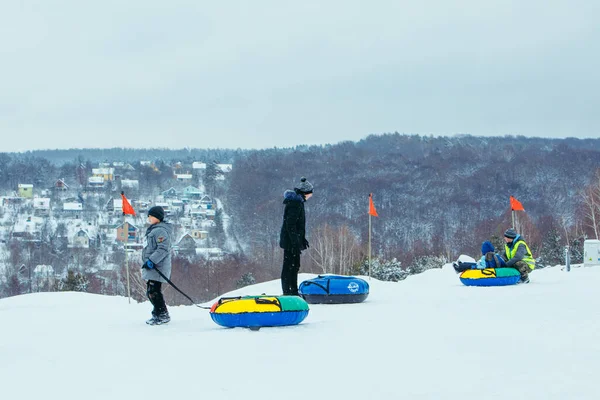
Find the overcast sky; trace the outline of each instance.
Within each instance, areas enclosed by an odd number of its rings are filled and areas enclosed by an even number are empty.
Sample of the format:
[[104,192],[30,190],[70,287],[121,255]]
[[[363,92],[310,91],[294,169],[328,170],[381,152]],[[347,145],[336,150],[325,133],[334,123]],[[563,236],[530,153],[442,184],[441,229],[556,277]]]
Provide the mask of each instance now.
[[507,0],[283,1],[162,1],[0,0],[0,152],[52,148],[95,147],[192,147],[263,148],[357,140],[374,133],[394,132],[441,135],[452,134],[599,137],[600,130],[600,1]]

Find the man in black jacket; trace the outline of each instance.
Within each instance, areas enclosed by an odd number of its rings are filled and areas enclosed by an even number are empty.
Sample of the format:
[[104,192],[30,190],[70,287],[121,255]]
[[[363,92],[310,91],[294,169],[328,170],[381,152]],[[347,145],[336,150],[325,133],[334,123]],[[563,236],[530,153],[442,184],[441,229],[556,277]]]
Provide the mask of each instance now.
[[285,190],[283,204],[285,205],[283,218],[283,222],[280,235],[280,246],[284,251],[283,265],[281,277],[282,289],[284,295],[298,295],[298,288],[297,277],[300,267],[300,254],[302,250],[305,250],[310,246],[305,236],[306,232],[305,225],[305,214],[304,203],[313,195],[313,185],[303,177],[298,185],[292,190]]

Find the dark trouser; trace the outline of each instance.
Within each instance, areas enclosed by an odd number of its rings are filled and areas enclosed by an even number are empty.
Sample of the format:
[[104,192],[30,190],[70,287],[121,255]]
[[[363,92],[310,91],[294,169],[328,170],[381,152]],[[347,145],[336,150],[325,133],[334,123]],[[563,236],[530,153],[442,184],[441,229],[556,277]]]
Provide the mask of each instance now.
[[523,261],[517,261],[513,266],[513,268],[517,269],[519,272],[521,276],[521,280],[525,280],[528,276],[528,274],[531,270],[531,269],[527,263]]
[[283,266],[282,269],[281,278],[282,290],[284,295],[298,295],[298,282],[297,284],[298,277],[297,277],[300,267],[300,251],[284,250]]
[[167,312],[167,309],[165,301],[161,291],[161,282],[150,280],[147,283],[147,296],[154,308],[153,309],[152,314],[156,316]]

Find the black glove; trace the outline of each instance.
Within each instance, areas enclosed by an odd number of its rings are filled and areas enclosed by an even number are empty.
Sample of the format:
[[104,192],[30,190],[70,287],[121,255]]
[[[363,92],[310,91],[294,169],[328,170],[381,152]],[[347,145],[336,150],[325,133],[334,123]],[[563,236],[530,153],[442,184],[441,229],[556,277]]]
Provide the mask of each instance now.
[[309,244],[309,243],[307,239],[303,239],[304,247],[306,249],[310,247]]
[[147,269],[153,269],[154,267],[154,263],[150,260],[148,260],[142,265],[142,269],[146,268]]

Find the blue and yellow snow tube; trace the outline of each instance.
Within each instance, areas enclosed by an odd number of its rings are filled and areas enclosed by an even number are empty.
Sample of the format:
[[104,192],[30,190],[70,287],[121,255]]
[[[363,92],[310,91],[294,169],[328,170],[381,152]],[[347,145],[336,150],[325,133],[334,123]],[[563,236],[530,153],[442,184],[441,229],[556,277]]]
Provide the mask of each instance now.
[[485,269],[475,269],[467,270],[461,273],[460,279],[463,284],[467,286],[500,286],[513,285],[518,283],[520,279],[520,274],[515,268],[487,268]]
[[214,322],[225,327],[241,327],[254,328],[278,326],[296,325],[303,321],[308,314],[309,310],[308,304],[301,298],[297,296],[254,296],[221,298],[211,307],[210,314]]
[[369,294],[369,284],[363,279],[351,276],[329,275],[319,275],[318,277],[308,280],[302,282],[299,287],[299,293],[309,304],[321,304],[325,303],[330,304],[355,303],[359,303],[365,300]]

